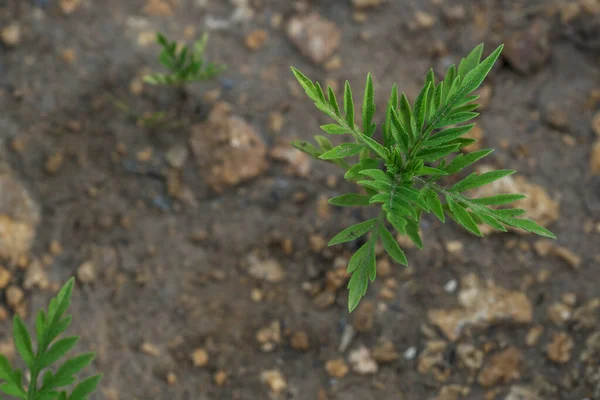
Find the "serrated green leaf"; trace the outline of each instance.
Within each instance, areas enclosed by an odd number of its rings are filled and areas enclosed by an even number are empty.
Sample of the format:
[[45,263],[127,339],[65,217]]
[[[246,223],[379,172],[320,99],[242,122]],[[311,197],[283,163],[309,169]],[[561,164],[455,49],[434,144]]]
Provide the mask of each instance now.
[[387,173],[382,170],[378,169],[367,169],[360,171],[361,176],[362,175],[368,176],[376,180],[381,181],[388,184],[392,184],[393,180]]
[[308,78],[301,72],[297,69],[293,67],[290,67],[294,75],[307,94],[312,100],[317,101],[317,97],[315,92],[314,85],[310,79]]
[[22,387],[18,385],[13,382],[7,382],[0,385],[0,390],[6,394],[10,396],[18,397],[18,398],[22,399],[26,399],[27,395],[27,394]]
[[43,369],[53,364],[68,353],[77,343],[79,341],[79,337],[73,336],[59,340],[55,343],[52,346],[43,356],[40,361],[39,369]]
[[423,199],[420,192],[416,190],[410,188],[402,187],[395,187],[394,190],[393,195],[398,195],[413,203],[414,203],[426,210],[429,209],[426,203]]
[[501,194],[488,197],[474,199],[470,199],[470,201],[476,204],[483,205],[502,205],[507,204],[521,200],[526,198],[526,196],[521,194]]
[[60,387],[65,386],[74,382],[74,376],[90,364],[95,357],[95,353],[85,353],[72,358],[68,360],[59,367],[55,374],[50,380],[46,389],[54,389]]
[[320,126],[321,129],[327,133],[336,135],[343,134],[347,134],[351,132],[346,128],[340,126],[336,124],[327,124],[325,125]]
[[48,343],[50,343],[53,341],[69,327],[72,320],[72,316],[67,316],[55,323],[49,328],[46,335]]
[[515,228],[518,228],[547,238],[556,239],[555,235],[547,229],[541,226],[534,221],[526,219],[520,219],[509,217],[498,217],[499,220],[506,224]]
[[377,217],[369,220],[353,225],[343,230],[332,238],[328,244],[328,246],[332,246],[338,244],[355,240],[364,235],[373,229],[377,224]]
[[337,117],[341,118],[341,114],[338,102],[334,92],[330,85],[327,87],[328,95],[328,102],[331,107],[334,111]]
[[431,83],[428,83],[421,91],[415,101],[414,110],[414,114],[416,117],[416,130],[421,131],[423,127],[427,113],[427,109],[429,104],[428,97],[429,99],[429,93],[431,89]]
[[56,297],[57,303],[55,313],[51,316],[49,315],[48,319],[51,321],[56,321],[61,318],[68,308],[70,304],[75,281],[75,278],[70,278],[60,290]]
[[354,129],[354,105],[353,98],[350,85],[346,80],[344,88],[344,107],[345,117],[346,121],[350,128]]
[[448,97],[449,92],[455,80],[456,76],[456,67],[455,65],[451,65],[448,69],[446,73],[446,75],[443,82],[443,89],[442,104],[445,104],[446,100]]
[[362,113],[363,131],[365,135],[370,136],[370,132],[373,118],[375,111],[374,92],[372,78],[370,73],[368,73],[365,88]]
[[[366,293],[368,286],[368,279],[366,270],[359,270],[352,274],[348,284],[349,293],[348,300],[348,309],[350,313],[356,308],[359,303],[361,299]],[[354,255],[358,254],[358,252]]]
[[96,389],[103,375],[96,375],[85,379],[78,383],[71,393],[67,400],[86,400],[91,393]]
[[9,362],[5,356],[0,354],[0,379],[2,380],[9,381],[13,381],[13,371],[11,366]]
[[433,147],[451,142],[452,140],[456,139],[469,132],[476,124],[470,124],[463,126],[457,127],[444,130],[430,137],[424,141],[423,145],[427,147]]
[[402,124],[405,128],[407,134],[410,134],[412,139],[411,127],[412,113],[411,106],[405,93],[402,93],[400,100],[400,104],[398,112],[398,117]]
[[388,200],[389,202],[390,194],[388,193],[379,193],[374,195],[369,198],[369,204],[380,203],[386,203]]
[[320,135],[315,135],[315,139],[321,148],[323,152],[331,150],[334,147],[332,143],[327,137]]
[[430,147],[422,149],[417,153],[417,157],[425,161],[432,162],[436,161],[452,153],[456,152],[460,148],[460,144],[448,144],[444,145],[440,145],[436,147]]
[[441,119],[433,128],[442,128],[449,125],[452,125],[466,122],[475,118],[479,115],[479,113],[473,112],[458,112],[450,114],[446,117]]
[[454,185],[450,190],[461,192],[471,189],[475,188],[480,187],[493,182],[515,173],[515,170],[494,170],[496,171],[491,171],[480,174],[473,173],[468,176]]
[[410,219],[406,219],[406,234],[417,247],[417,248],[422,249],[423,247],[422,239],[420,235],[419,228],[419,224],[414,220]]
[[444,176],[449,175],[444,170],[436,168],[425,166],[420,167],[415,173],[415,176],[434,175]]
[[58,400],[68,400],[67,395],[67,393],[63,391],[63,392],[60,393],[57,399]]
[[403,251],[400,247],[393,235],[389,232],[385,226],[381,225],[379,234],[383,246],[387,254],[398,263],[403,265],[408,266],[408,261]]
[[505,227],[495,218],[490,215],[488,215],[484,213],[478,213],[475,215],[480,218],[482,222],[497,230],[505,232],[507,231]]
[[506,209],[500,209],[490,210],[495,217],[514,217],[523,215],[527,212],[523,209],[517,208],[508,208]]
[[363,134],[361,134],[360,137],[362,141],[364,141],[367,146],[385,160],[387,160],[388,156],[388,154],[385,148],[380,144],[376,141],[370,137]]
[[19,316],[15,316],[13,320],[13,332],[15,344],[17,350],[27,365],[31,366],[35,356],[33,351],[33,347],[32,343],[31,338],[23,322]]
[[356,183],[366,188],[370,188],[376,192],[381,191],[385,192],[389,192],[391,187],[391,185],[381,181],[369,180],[360,180]]
[[476,235],[481,237],[483,236],[480,231],[477,225],[469,213],[463,207],[463,206],[454,201],[451,197],[447,195],[446,198],[448,204],[453,218],[457,223],[472,233]]
[[370,200],[369,196],[356,194],[346,194],[331,198],[330,198],[328,202],[333,205],[338,206],[365,206],[370,204]]
[[470,165],[485,157],[490,154],[495,150],[491,149],[484,149],[476,151],[463,155],[461,154],[454,158],[454,159],[445,169],[447,173],[451,175],[455,174]]
[[423,191],[423,196],[429,208],[436,216],[441,222],[445,222],[445,216],[444,212],[443,207],[436,192],[428,188]]
[[363,147],[362,145],[354,143],[343,143],[320,155],[319,158],[323,160],[329,160],[340,159],[356,155],[360,152]]
[[410,136],[408,130],[408,128],[404,126],[398,114],[395,109],[391,109],[391,124],[392,122],[391,131],[392,135],[397,143],[400,147],[401,151],[406,152],[408,148],[410,140]]
[[44,332],[46,325],[46,316],[45,312],[42,308],[38,313],[35,326],[36,328],[36,335],[37,341],[39,344],[42,340]]
[[483,44],[480,44],[474,48],[466,57],[462,59],[459,65],[458,71],[458,75],[465,77],[469,72],[479,65],[483,51]]
[[344,176],[345,179],[350,181],[354,180],[358,178],[362,178],[359,172],[365,169],[370,169],[377,168],[379,164],[379,160],[373,159],[363,159],[349,169]]
[[503,45],[500,45],[495,51],[482,62],[465,75],[462,83],[460,91],[468,94],[472,92],[479,87],[494,65],[499,56],[503,49]]
[[322,152],[309,142],[301,140],[295,140],[291,142],[291,145],[297,149],[315,158],[319,158],[319,157],[322,153]]

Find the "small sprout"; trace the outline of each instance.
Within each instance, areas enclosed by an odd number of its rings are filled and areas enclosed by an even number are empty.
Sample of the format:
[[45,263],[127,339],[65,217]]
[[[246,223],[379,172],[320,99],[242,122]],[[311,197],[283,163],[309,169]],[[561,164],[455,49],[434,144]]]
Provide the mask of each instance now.
[[145,76],[143,80],[147,83],[155,85],[167,85],[178,86],[190,82],[209,80],[215,77],[226,69],[226,65],[210,63],[205,60],[205,50],[208,39],[208,34],[204,34],[201,39],[195,42],[192,48],[184,45],[179,52],[176,40],[171,42],[162,34],[158,32],[157,37],[157,42],[163,48],[159,57],[160,63],[170,71],[166,74],[156,73]]
[[317,145],[303,141],[292,142],[294,146],[314,157],[335,164],[346,170],[345,179],[361,185],[366,194],[346,194],[329,199],[331,204],[339,206],[365,206],[376,205],[381,209],[377,217],[344,229],[330,241],[330,245],[351,241],[363,236],[369,237],[350,259],[347,272],[351,274],[349,285],[349,311],[354,310],[376,276],[376,245],[379,240],[384,250],[396,262],[406,265],[408,261],[389,227],[406,236],[419,248],[423,246],[419,231],[419,224],[423,213],[432,213],[443,222],[449,217],[474,235],[482,236],[479,226],[484,223],[497,230],[506,231],[508,227],[517,228],[551,238],[556,238],[552,233],[531,220],[518,218],[525,211],[515,208],[493,208],[525,198],[518,194],[506,194],[483,198],[468,198],[463,193],[468,190],[486,185],[514,173],[514,170],[499,170],[479,174],[473,173],[448,188],[437,182],[445,176],[455,175],[494,151],[489,148],[461,155],[460,150],[477,140],[463,137],[476,125],[468,122],[478,116],[475,91],[487,76],[501,53],[502,45],[482,61],[483,45],[479,45],[457,66],[450,66],[443,80],[436,82],[433,70],[429,71],[422,89],[412,106],[404,93],[400,96],[395,84],[392,89],[381,131],[384,139],[380,142],[373,138],[377,126],[373,121],[375,110],[374,93],[371,75],[367,76],[362,109],[362,126],[355,125],[355,108],[350,84],[346,81],[342,108],[330,86],[324,91],[318,81],[314,83],[297,69],[291,69],[308,96],[322,112],[332,119],[333,123],[321,126],[322,131],[332,135],[350,135],[353,141],[334,146],[326,136],[315,136]]

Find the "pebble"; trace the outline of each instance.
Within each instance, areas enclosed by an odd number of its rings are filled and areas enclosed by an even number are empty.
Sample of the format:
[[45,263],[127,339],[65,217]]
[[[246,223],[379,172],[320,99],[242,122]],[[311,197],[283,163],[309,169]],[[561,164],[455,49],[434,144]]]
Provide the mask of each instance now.
[[531,347],[535,346],[538,342],[544,331],[544,327],[541,325],[536,325],[529,329],[529,330],[527,334],[526,333],[525,341],[527,345],[527,346]]
[[346,376],[349,371],[349,368],[343,358],[338,358],[336,359],[327,361],[325,364],[325,369],[328,374],[333,378],[340,379]]
[[[397,351],[393,343],[389,340],[385,340],[376,344],[372,351],[372,355],[375,361],[382,364],[386,364],[391,363],[397,360],[400,356]],[[413,347],[415,355],[416,357],[416,348]]]
[[473,371],[478,371],[482,367],[484,359],[484,352],[478,349],[472,344],[463,343],[458,345],[456,349],[456,353],[459,366],[466,369]]
[[155,357],[159,357],[160,355],[160,350],[157,346],[153,344],[148,342],[144,342],[141,346],[140,348],[142,352],[148,355]]
[[283,392],[287,389],[287,384],[285,378],[282,373],[278,370],[266,370],[261,372],[261,381],[265,382],[269,387],[272,392],[276,394],[279,394]]
[[250,262],[250,266],[248,270],[250,275],[257,279],[263,280],[274,283],[282,281],[285,277],[285,273],[281,265],[276,259],[270,259],[260,260],[253,255],[249,257]]
[[268,169],[266,144],[256,130],[242,118],[233,114],[232,106],[224,102],[217,102],[213,107],[206,122],[191,126],[190,145],[197,162],[200,174],[215,190],[219,191],[228,186],[234,186],[252,179],[260,175]]
[[600,140],[597,140],[592,147],[592,149],[589,164],[590,173],[593,175],[600,175]]
[[69,15],[75,12],[77,8],[81,5],[81,0],[60,0],[59,4],[61,9],[64,14]]
[[48,288],[50,284],[47,274],[43,267],[41,262],[36,259],[30,263],[26,271],[23,286],[26,290],[30,290],[36,287],[44,290]]
[[455,6],[444,7],[444,17],[448,23],[454,24],[455,23],[461,22],[465,20],[467,15],[466,8],[462,5],[453,5]]
[[188,156],[188,150],[186,146],[180,145],[175,145],[168,150],[165,154],[165,159],[170,166],[177,169],[181,169],[184,165],[187,160]]
[[5,45],[9,47],[15,47],[20,43],[21,39],[21,26],[17,23],[12,23],[2,28],[0,32],[0,38]]
[[64,163],[64,157],[62,153],[63,152],[56,152],[48,157],[44,165],[45,170],[50,174],[56,174]]
[[89,283],[93,283],[96,279],[96,274],[95,267],[94,263],[90,261],[86,261],[79,266],[76,273],[77,277],[80,282],[85,284]]
[[553,304],[548,308],[547,313],[548,318],[557,326],[563,326],[571,319],[572,315],[572,311],[571,307],[559,302]]
[[[418,357],[417,366],[417,371],[421,374],[426,374],[433,373],[436,380],[440,381],[444,381],[449,372],[444,359],[448,344],[442,340],[431,340],[426,343],[425,347]],[[408,354],[411,355],[412,352]]]
[[284,171],[286,174],[305,178],[310,176],[311,168],[311,160],[309,155],[296,149],[287,143],[285,144],[277,144],[270,152],[270,156],[275,160],[287,164]]
[[547,352],[548,357],[550,360],[559,364],[564,364],[569,362],[571,358],[572,351],[574,347],[574,342],[572,338],[567,333],[561,332],[554,335],[551,342],[548,347]]
[[410,360],[414,360],[417,354],[417,349],[415,346],[411,346],[404,351],[403,356],[404,359],[410,361]]
[[144,13],[150,16],[171,16],[173,13],[173,11],[171,3],[165,0],[147,0],[147,2],[143,9]]
[[24,293],[22,289],[14,285],[12,285],[7,288],[5,293],[6,297],[6,301],[13,310],[19,306],[23,302],[24,298]]
[[428,29],[434,26],[436,21],[436,18],[432,15],[423,11],[420,10],[415,13],[413,22],[416,27],[419,28],[424,29]]
[[218,371],[214,374],[213,379],[216,385],[219,386],[224,386],[228,378],[228,374],[224,371],[220,370],[221,371]]
[[251,50],[257,51],[263,48],[268,38],[268,34],[265,30],[259,29],[260,30],[255,30],[246,36],[245,41],[246,46]]
[[2,266],[0,266],[0,289],[5,289],[10,283],[12,279],[12,274],[9,270]]
[[260,345],[262,352],[270,352],[274,350],[281,342],[281,326],[279,321],[273,321],[267,326],[257,331],[255,336],[256,340]]
[[540,70],[549,60],[551,53],[551,49],[549,43],[547,28],[539,22],[534,22],[525,30],[514,32],[504,40],[505,46],[502,55],[515,70],[527,75],[532,74]]
[[285,124],[286,120],[284,116],[281,112],[275,111],[271,113],[270,113],[268,117],[268,124],[271,132],[276,133],[280,133],[282,130]]
[[209,361],[209,357],[208,353],[205,349],[201,348],[196,348],[193,352],[191,356],[192,362],[194,366],[195,367],[197,367],[201,368],[207,366]]
[[362,333],[370,332],[373,328],[376,310],[375,305],[372,301],[363,300],[354,313],[352,324],[354,328],[357,332]]
[[532,390],[524,387],[518,386],[512,386],[509,393],[503,400],[543,400],[538,395],[535,390]]
[[448,293],[453,293],[457,290],[458,286],[458,283],[456,279],[453,279],[449,281],[444,285],[444,290]]
[[349,363],[352,367],[353,371],[360,375],[369,375],[374,374],[378,372],[378,365],[368,348],[364,346],[360,346],[360,347],[356,349],[351,351],[348,356]]
[[310,348],[310,341],[308,336],[305,332],[301,331],[297,332],[296,332],[291,336],[290,341],[290,345],[294,350],[301,351],[308,351]]
[[306,16],[296,16],[291,18],[287,27],[287,34],[290,39],[303,55],[316,64],[320,64],[330,58],[340,45],[341,37],[341,32],[338,26],[334,23],[324,18],[316,12],[314,12]]
[[522,371],[524,362],[522,353],[516,347],[511,347],[503,351],[492,356],[478,376],[478,380],[479,384],[486,388],[488,388],[500,384],[505,384],[520,378]]

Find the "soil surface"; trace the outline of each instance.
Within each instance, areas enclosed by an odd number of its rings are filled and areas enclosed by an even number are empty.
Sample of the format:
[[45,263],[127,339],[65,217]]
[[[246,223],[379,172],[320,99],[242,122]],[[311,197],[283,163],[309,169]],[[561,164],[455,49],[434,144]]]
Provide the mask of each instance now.
[[[32,327],[34,314],[71,275],[79,277],[72,308],[74,333],[84,336],[78,348],[99,353],[91,369],[105,373],[95,399],[378,399],[508,399],[600,399],[600,3],[595,0],[561,1],[339,0],[307,1],[255,0],[5,0],[0,3],[0,245],[1,265],[0,351],[12,358],[11,315],[18,312]],[[311,140],[326,121],[295,83],[288,67],[295,66],[312,78],[339,88],[349,79],[359,100],[367,71],[373,73],[379,116],[394,81],[413,100],[430,65],[439,74],[482,41],[487,51],[506,42],[505,54],[482,88],[483,110],[477,130],[484,146],[498,149],[485,163],[519,170],[518,177],[500,186],[527,192],[532,200],[521,205],[527,213],[557,234],[556,243],[513,232],[474,238],[451,222],[443,225],[429,216],[423,222],[424,250],[406,247],[409,269],[380,258],[377,278],[356,313],[347,313],[344,268],[356,244],[325,249],[324,243],[335,233],[371,213],[327,206],[326,198],[355,190],[336,167],[301,157],[286,145],[293,138]],[[160,71],[154,32],[188,43],[209,30],[208,57],[229,69],[213,81],[187,85],[185,91],[142,84],[141,77],[150,71]],[[146,117],[164,111],[158,122]]]

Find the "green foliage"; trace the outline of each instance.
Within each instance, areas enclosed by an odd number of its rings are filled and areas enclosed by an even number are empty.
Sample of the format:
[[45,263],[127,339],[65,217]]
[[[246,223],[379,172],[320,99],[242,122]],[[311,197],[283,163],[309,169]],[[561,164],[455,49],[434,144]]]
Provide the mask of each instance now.
[[445,176],[457,174],[494,150],[488,149],[462,154],[457,152],[476,140],[463,137],[476,125],[466,123],[477,116],[477,96],[473,94],[488,74],[502,51],[502,45],[482,61],[483,45],[479,45],[457,66],[451,66],[442,80],[437,83],[432,69],[428,73],[423,87],[412,106],[403,92],[400,96],[394,84],[381,130],[382,142],[373,138],[376,128],[373,119],[375,108],[372,78],[368,74],[362,107],[362,132],[355,124],[355,107],[349,82],[345,83],[342,112],[332,89],[327,87],[327,97],[320,85],[312,81],[296,69],[292,68],[294,75],[318,109],[331,118],[334,122],[320,127],[325,133],[348,136],[353,141],[334,146],[325,136],[316,136],[317,146],[305,141],[296,141],[292,145],[312,156],[336,164],[346,170],[345,179],[361,185],[366,194],[347,194],[330,199],[330,203],[339,206],[359,206],[376,205],[380,210],[377,217],[345,229],[330,241],[330,245],[351,241],[366,235],[370,237],[351,258],[348,268],[351,277],[349,283],[349,311],[353,310],[366,292],[369,281],[374,281],[376,274],[375,246],[379,240],[384,249],[395,262],[406,265],[407,258],[387,226],[411,239],[417,247],[422,248],[422,240],[419,233],[419,224],[423,213],[432,213],[443,222],[449,217],[471,233],[482,237],[479,227],[482,223],[503,232],[509,227],[517,228],[555,239],[553,234],[533,221],[517,218],[524,211],[512,208],[497,209],[490,206],[504,205],[525,197],[518,194],[504,194],[481,199],[473,199],[466,196],[465,191],[486,185],[515,172],[511,170],[498,170],[480,174],[472,173],[449,188],[438,182]]
[[209,35],[205,33],[200,40],[196,41],[191,49],[187,46],[183,46],[179,52],[177,48],[178,46],[176,41],[168,41],[163,34],[157,33],[157,42],[162,48],[159,60],[162,65],[169,70],[170,73],[166,74],[157,73],[148,75],[144,77],[144,81],[150,84],[157,85],[180,85],[188,82],[208,80],[218,75],[226,69],[226,65],[214,64],[205,60],[205,50]]
[[[13,326],[15,347],[30,372],[31,380],[28,386],[24,386],[22,370],[13,369],[6,357],[0,355],[0,385],[0,391],[12,397],[25,400],[86,400],[98,385],[102,375],[92,376],[77,382],[76,375],[93,361],[95,353],[84,353],[68,359],[57,368],[52,368],[59,360],[64,358],[71,349],[76,345],[80,338],[76,336],[70,336],[56,340],[69,327],[72,317],[64,315],[70,304],[75,279],[71,279],[65,284],[56,297],[51,300],[48,310],[40,310],[36,320],[35,333],[37,344],[35,348],[31,336],[20,317],[15,316]],[[67,388],[73,386],[69,394]],[[39,379],[42,375],[41,386]]]

